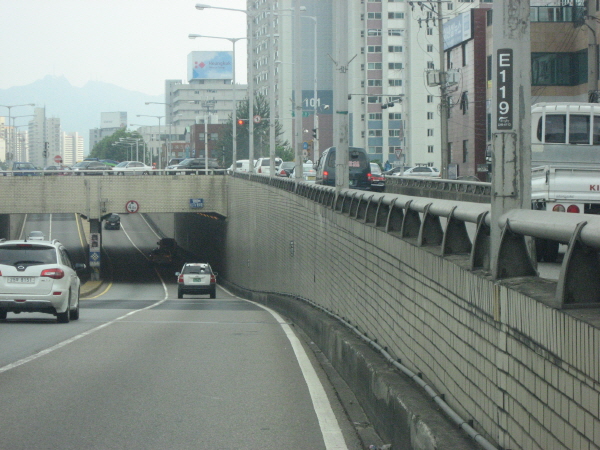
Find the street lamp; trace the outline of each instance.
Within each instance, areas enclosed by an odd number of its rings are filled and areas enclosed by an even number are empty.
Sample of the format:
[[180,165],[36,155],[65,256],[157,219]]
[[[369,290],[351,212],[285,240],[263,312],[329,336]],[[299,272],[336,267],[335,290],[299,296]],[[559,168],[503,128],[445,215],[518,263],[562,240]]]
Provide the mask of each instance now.
[[[34,103],[30,103],[28,104],[8,105],[0,105],[2,107],[8,108],[9,112],[9,117],[8,126],[10,129],[11,115],[11,110],[13,107],[30,106],[35,106],[35,104]],[[14,133],[10,133],[9,136],[8,145],[9,153],[13,154],[12,153],[12,144],[11,146],[12,138]]]
[[[136,148],[136,161],[139,161],[139,141],[144,139],[140,138],[119,138],[119,141],[126,143],[131,143],[133,146],[133,142],[135,142]],[[132,155],[132,160],[133,158],[133,153]]]
[[[210,36],[195,34],[188,34],[189,39],[202,38],[224,39],[229,41],[232,43],[233,51],[232,60],[233,58],[232,67],[233,74],[232,77],[233,88],[232,86],[232,100],[233,104],[232,121],[232,149],[233,167],[236,167],[237,155],[237,114],[236,91],[236,86],[235,63],[236,59],[235,54],[235,45],[238,40],[245,39],[245,37],[241,38],[233,38]],[[203,9],[198,7],[199,5],[195,5],[197,9]]]
[[160,142],[160,146],[158,150],[158,168],[161,169],[162,167],[162,150],[161,129],[161,119],[165,117],[166,116],[145,115],[137,115],[137,117],[153,117],[158,119],[158,141]]
[[[241,12],[247,15],[248,29],[248,83],[249,113],[249,172],[254,173],[254,100],[254,63],[253,52],[254,42],[253,35],[254,31],[253,22],[255,15],[246,10],[222,7],[203,4],[196,4],[195,8],[199,10],[209,9],[208,8],[232,11]],[[234,159],[233,163],[235,166],[236,162]]]
[[112,146],[126,145],[130,147],[128,148],[130,149],[126,150],[126,154],[125,156],[126,160],[130,160],[129,155],[129,151],[133,152],[132,151],[133,147],[133,143],[131,143],[119,141],[120,142],[116,142],[112,143]]
[[319,125],[317,112],[318,104],[317,100],[318,96],[317,89],[317,35],[318,37],[317,28],[317,16],[301,16],[301,18],[305,18],[314,21],[314,34],[313,57],[313,100],[314,104],[313,107],[313,159],[315,163],[318,161],[319,155],[319,135],[318,129]]

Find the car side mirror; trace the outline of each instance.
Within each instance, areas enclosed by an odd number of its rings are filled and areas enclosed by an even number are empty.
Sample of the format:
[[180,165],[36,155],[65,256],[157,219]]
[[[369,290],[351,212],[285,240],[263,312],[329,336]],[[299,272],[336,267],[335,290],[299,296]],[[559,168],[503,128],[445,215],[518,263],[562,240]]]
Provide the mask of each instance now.
[[180,272],[175,272],[175,276],[178,277],[180,274]]
[[74,266],[75,271],[82,271],[86,269],[87,267],[87,265],[83,263],[76,263]]
[[213,274],[216,278],[218,276],[218,272],[213,272]]

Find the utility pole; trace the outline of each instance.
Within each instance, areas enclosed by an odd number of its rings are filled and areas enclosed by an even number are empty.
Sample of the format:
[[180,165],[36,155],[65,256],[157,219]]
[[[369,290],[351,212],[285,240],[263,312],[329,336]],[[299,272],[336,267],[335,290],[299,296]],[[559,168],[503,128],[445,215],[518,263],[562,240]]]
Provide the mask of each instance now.
[[[517,0],[510,2],[496,2],[493,6],[493,76],[494,88],[492,92],[492,153],[491,236],[491,248],[490,263],[493,277],[497,279],[503,276],[499,269],[502,230],[499,225],[500,218],[511,209],[531,209],[531,75],[530,4],[529,0]],[[499,442],[503,447],[509,443]]]
[[[335,39],[334,42],[334,123],[334,142],[336,145],[336,166],[335,185],[336,193],[339,194],[342,189],[348,189],[349,185],[349,173],[348,158],[349,136],[348,99],[348,65],[351,63],[348,60],[348,39]],[[348,36],[348,9],[346,0],[333,0],[333,15],[334,19],[333,28],[333,36]]]

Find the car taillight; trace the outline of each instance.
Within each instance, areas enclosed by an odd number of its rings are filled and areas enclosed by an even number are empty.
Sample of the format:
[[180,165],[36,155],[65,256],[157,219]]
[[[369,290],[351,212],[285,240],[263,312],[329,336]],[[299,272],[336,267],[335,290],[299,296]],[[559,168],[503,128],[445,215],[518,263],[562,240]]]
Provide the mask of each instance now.
[[262,169],[263,168],[259,167],[257,173],[262,173]]
[[40,276],[43,277],[48,277],[54,279],[61,279],[63,278],[65,274],[63,270],[59,268],[54,268],[50,269],[46,269],[42,271]]
[[576,205],[570,205],[567,209],[567,213],[580,213],[580,210],[578,206]]
[[183,274],[180,274],[178,278],[178,282],[181,283],[185,282],[184,281],[184,279]]
[[0,276],[2,276],[2,272],[0,270]]
[[368,173],[367,176],[369,182],[372,182],[374,178],[373,177],[372,173]]
[[565,212],[565,209],[563,205],[559,204],[556,204],[552,209],[553,212]]
[[210,283],[216,283],[216,278],[215,276],[211,274],[210,281]]
[[329,174],[328,171],[323,171],[323,178],[324,180],[328,180],[328,178]]

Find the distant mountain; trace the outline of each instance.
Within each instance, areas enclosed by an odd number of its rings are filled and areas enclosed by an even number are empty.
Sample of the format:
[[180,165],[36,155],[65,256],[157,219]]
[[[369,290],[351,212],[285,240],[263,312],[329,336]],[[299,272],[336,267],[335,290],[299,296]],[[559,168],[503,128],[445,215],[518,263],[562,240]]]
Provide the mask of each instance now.
[[[145,105],[145,102],[164,102],[164,95],[154,96],[129,90],[107,83],[91,81],[81,88],[72,86],[64,76],[57,77],[48,75],[44,78],[28,85],[9,88],[0,90],[0,105],[13,105],[35,103],[37,107],[46,107],[46,117],[59,117],[63,132],[77,132],[84,137],[85,145],[85,154],[89,153],[89,129],[100,128],[101,112],[108,112],[125,111],[128,115],[128,122],[152,125],[158,124],[158,120],[151,118],[137,118],[137,114],[156,115],[164,115],[164,105]],[[20,107],[12,109],[12,116],[19,116],[32,113],[33,109]],[[28,118],[17,119],[16,125],[26,124]],[[8,116],[8,108],[0,108],[0,115]]]

